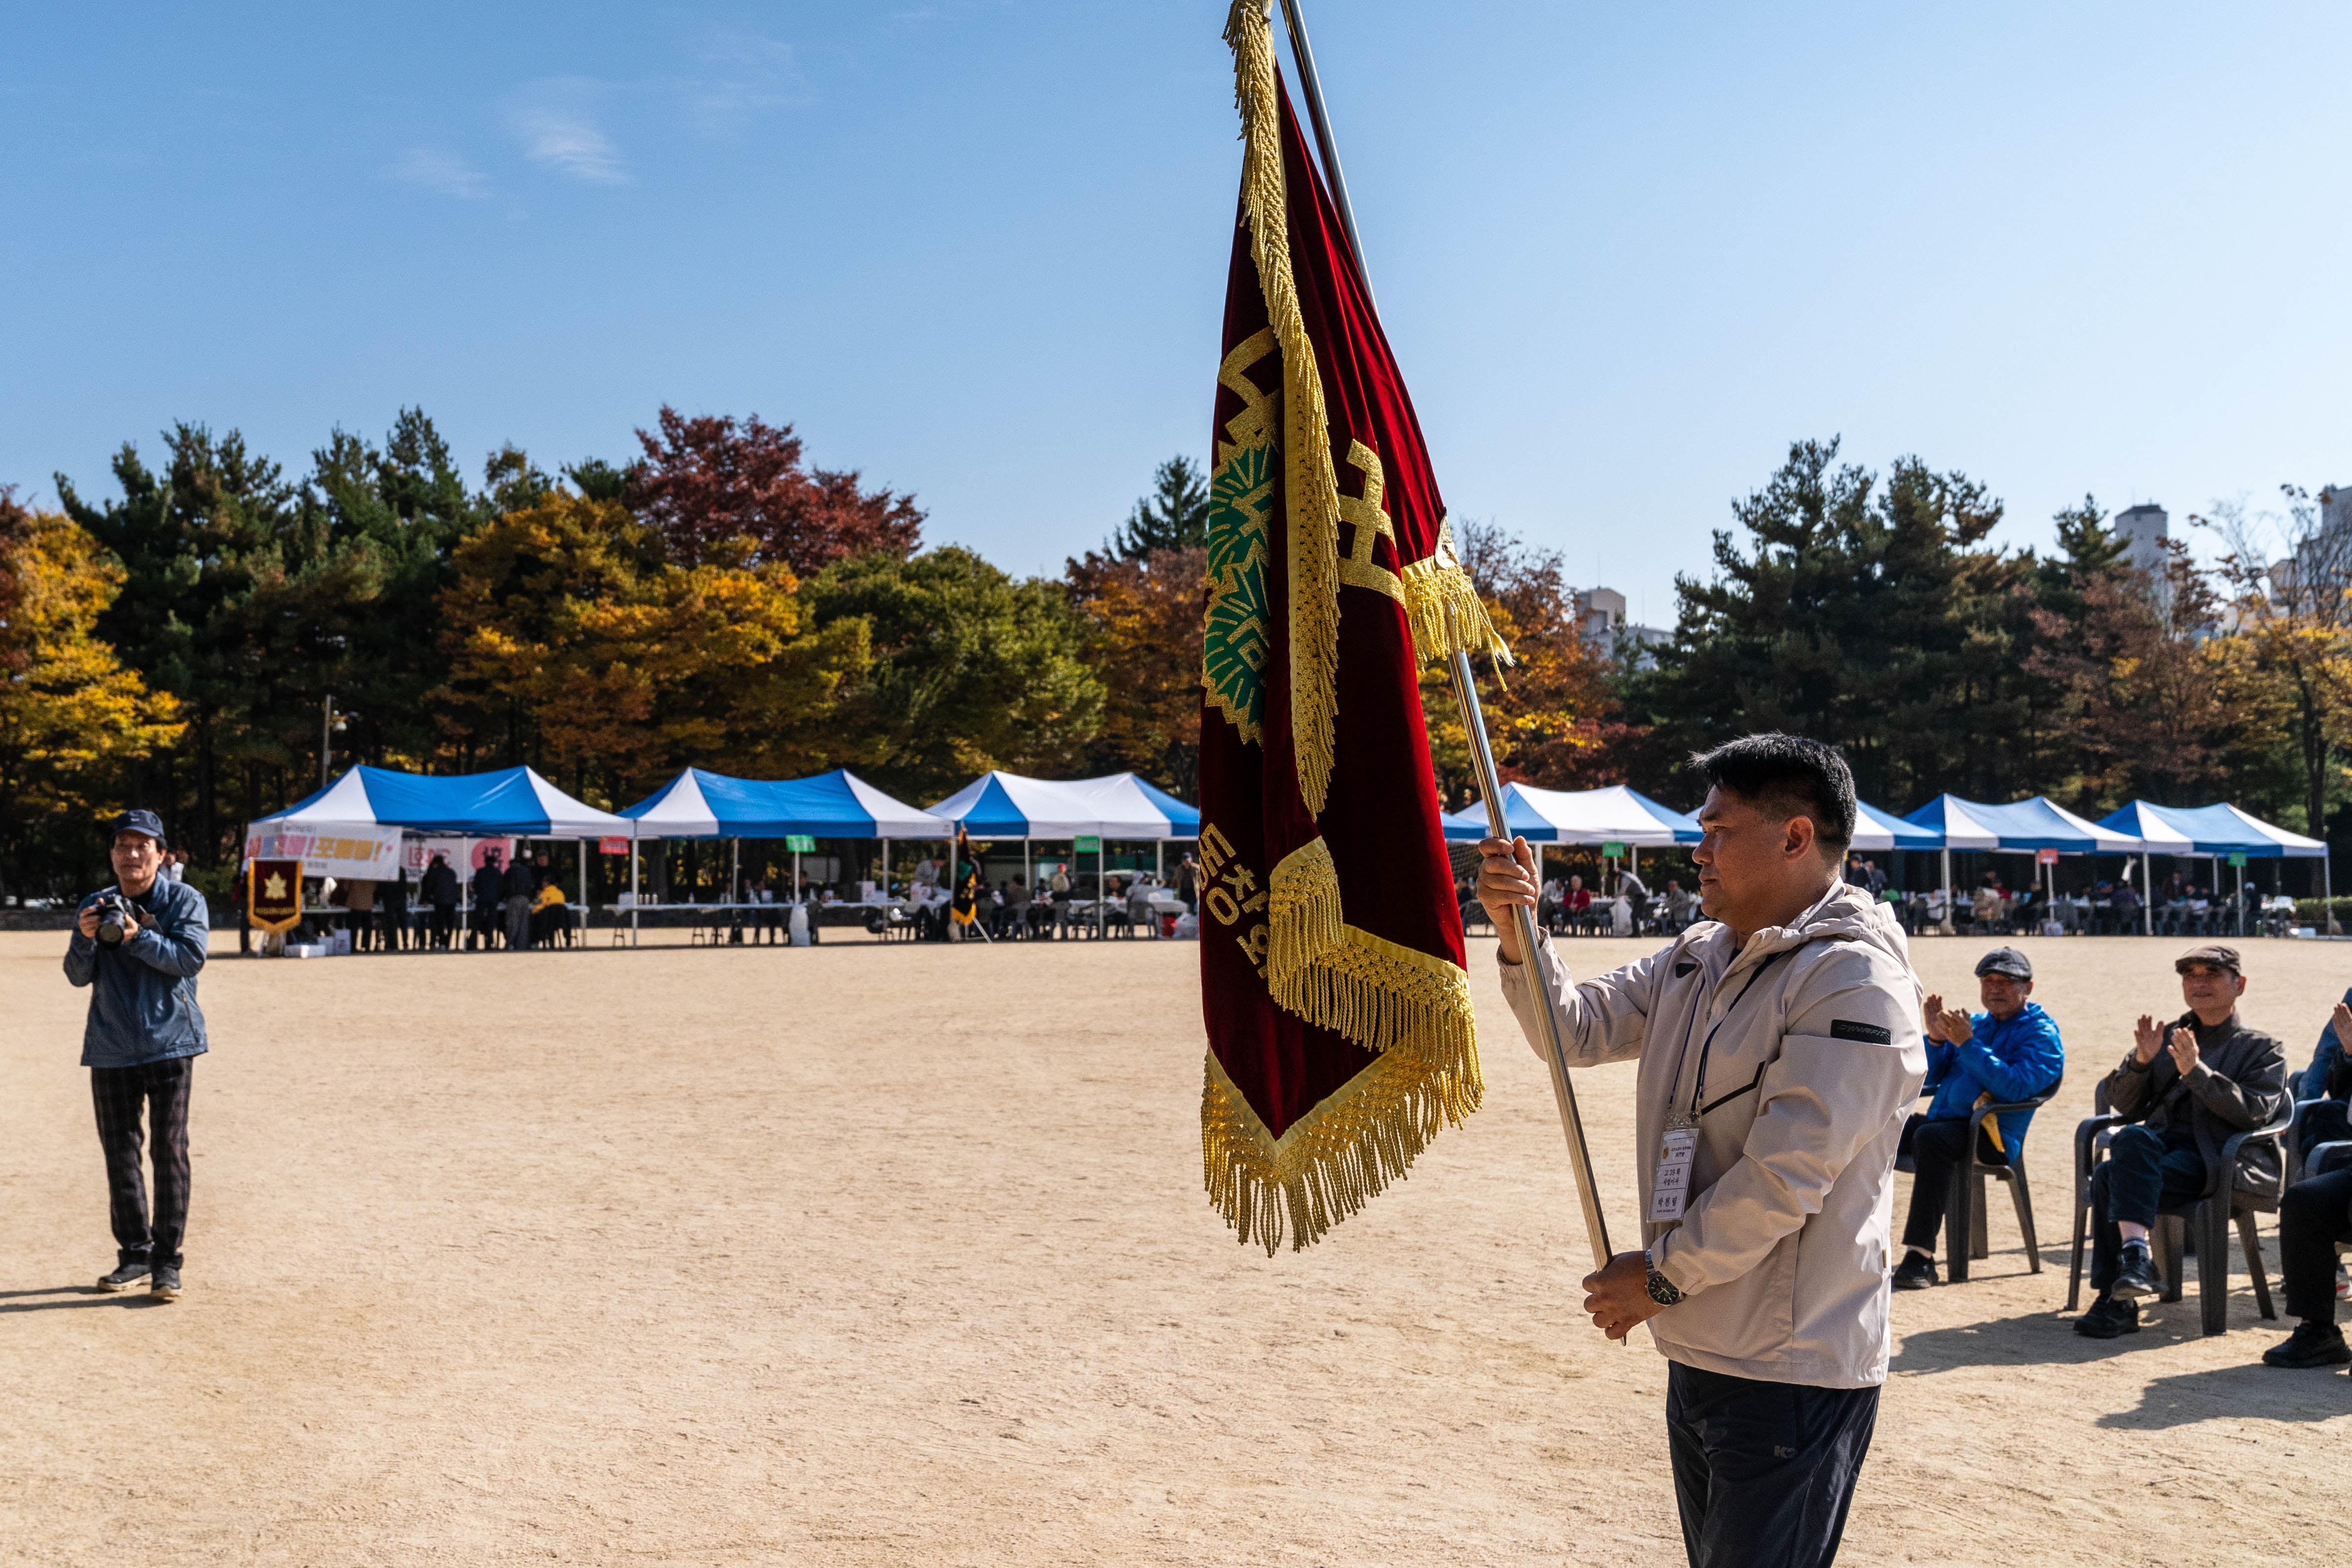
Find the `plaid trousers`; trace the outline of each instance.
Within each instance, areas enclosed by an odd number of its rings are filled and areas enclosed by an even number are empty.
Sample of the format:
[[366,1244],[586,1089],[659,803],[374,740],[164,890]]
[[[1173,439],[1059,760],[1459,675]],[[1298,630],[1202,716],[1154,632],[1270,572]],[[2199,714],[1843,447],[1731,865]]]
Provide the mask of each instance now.
[[[190,1187],[187,1119],[194,1058],[183,1056],[120,1068],[91,1068],[93,1103],[109,1179],[111,1225],[121,1261],[180,1267]],[[155,1207],[151,1229],[142,1161],[142,1106],[146,1109],[153,1142]]]

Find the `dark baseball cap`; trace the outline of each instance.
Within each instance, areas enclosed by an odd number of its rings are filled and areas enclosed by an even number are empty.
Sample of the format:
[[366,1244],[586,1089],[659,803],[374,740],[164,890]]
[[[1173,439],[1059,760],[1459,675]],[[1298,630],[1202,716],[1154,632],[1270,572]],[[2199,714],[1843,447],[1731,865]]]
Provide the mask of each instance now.
[[165,841],[164,828],[159,816],[149,810],[134,809],[123,813],[113,819],[109,831],[110,840],[115,836],[126,831],[138,833],[152,838],[160,847]]
[[2015,947],[2002,946],[1990,951],[1977,963],[1974,973],[1979,978],[1991,973],[2026,981],[2033,979],[2032,967],[2027,956]]
[[2201,963],[2223,969],[2233,974],[2242,974],[2241,953],[2235,948],[2222,944],[2203,944],[2191,949],[2176,959],[2176,973],[2185,973],[2191,965]]

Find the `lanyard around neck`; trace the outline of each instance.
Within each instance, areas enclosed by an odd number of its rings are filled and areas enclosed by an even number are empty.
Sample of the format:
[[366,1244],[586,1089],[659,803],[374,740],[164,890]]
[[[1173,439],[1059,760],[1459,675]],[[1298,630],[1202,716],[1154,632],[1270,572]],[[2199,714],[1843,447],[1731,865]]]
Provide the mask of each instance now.
[[[1688,1112],[1684,1124],[1696,1126],[1700,1119],[1706,1073],[1715,1036],[1730,1018],[1761,974],[1789,949],[1768,955],[1754,968],[1731,1004],[1710,1028],[1703,1043]],[[1670,1107],[1676,1098],[1690,1037],[1695,1029],[1699,1008],[1695,1005],[1678,1051],[1669,1098]]]

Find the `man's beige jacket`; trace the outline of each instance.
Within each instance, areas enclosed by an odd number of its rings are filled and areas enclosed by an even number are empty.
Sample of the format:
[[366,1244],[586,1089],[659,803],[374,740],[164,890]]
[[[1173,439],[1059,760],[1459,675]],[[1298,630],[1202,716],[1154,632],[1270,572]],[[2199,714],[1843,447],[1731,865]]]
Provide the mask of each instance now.
[[[1864,890],[1841,883],[1789,926],[1759,931],[1736,950],[1727,926],[1702,921],[1651,958],[1577,985],[1548,940],[1537,965],[1555,1007],[1570,1068],[1637,1058],[1640,1207],[1655,1267],[1688,1298],[1649,1320],[1655,1346],[1670,1359],[1696,1368],[1766,1381],[1852,1389],[1884,1383],[1889,1363],[1888,1282],[1893,1171],[1902,1128],[1926,1075],[1919,990],[1900,925]],[[1684,1220],[1661,1226],[1647,1222],[1661,1139],[1672,1113],[1690,1114],[1696,1099],[1700,1128]],[[1532,1046],[1542,1056],[1528,965],[1502,965],[1503,989]]]

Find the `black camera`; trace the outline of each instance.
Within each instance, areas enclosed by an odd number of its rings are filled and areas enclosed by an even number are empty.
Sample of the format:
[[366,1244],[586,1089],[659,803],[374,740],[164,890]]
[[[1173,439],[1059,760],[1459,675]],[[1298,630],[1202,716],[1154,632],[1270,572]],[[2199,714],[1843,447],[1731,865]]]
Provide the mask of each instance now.
[[116,947],[123,942],[136,921],[131,902],[120,893],[100,894],[89,908],[99,917],[95,938],[100,946]]

